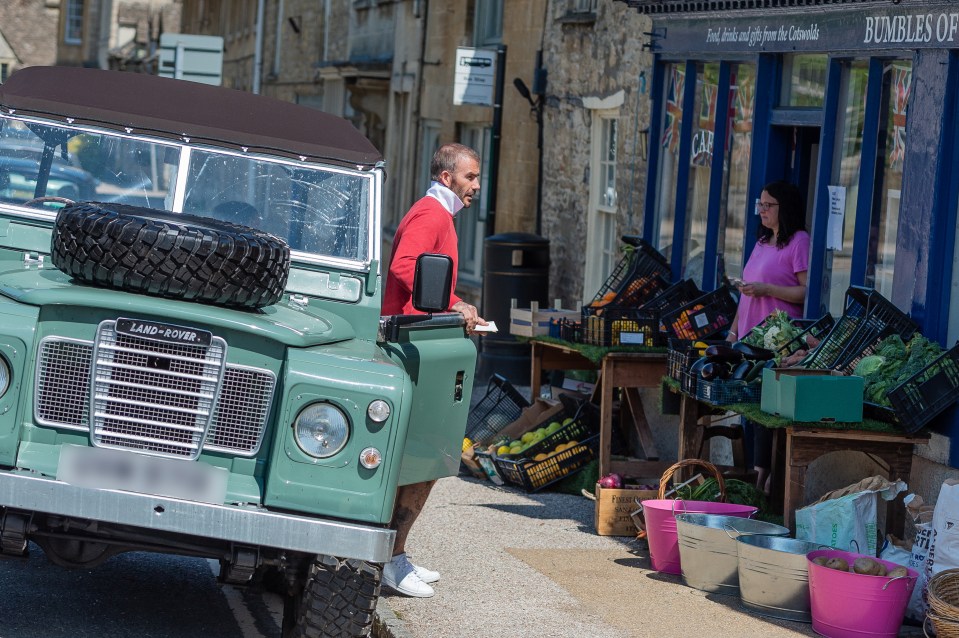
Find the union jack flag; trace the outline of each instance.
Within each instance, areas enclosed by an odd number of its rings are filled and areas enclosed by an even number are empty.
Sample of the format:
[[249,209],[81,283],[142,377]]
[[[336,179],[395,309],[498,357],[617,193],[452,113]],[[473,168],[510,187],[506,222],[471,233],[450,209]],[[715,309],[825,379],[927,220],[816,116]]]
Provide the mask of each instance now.
[[672,153],[677,153],[680,140],[683,110],[682,105],[685,81],[685,72],[674,66],[671,72],[667,96],[664,132],[662,136],[661,145]]
[[750,137],[753,126],[754,100],[754,90],[755,82],[754,78],[747,76],[743,82],[733,82],[732,91],[734,93],[733,120],[731,128],[732,136],[731,142],[732,152],[732,161],[735,166],[740,167],[748,165],[750,154]]
[[906,117],[911,88],[911,79],[912,71],[911,67],[893,65],[892,69],[891,100],[892,105],[890,150],[888,160],[890,170],[902,172],[906,143]]

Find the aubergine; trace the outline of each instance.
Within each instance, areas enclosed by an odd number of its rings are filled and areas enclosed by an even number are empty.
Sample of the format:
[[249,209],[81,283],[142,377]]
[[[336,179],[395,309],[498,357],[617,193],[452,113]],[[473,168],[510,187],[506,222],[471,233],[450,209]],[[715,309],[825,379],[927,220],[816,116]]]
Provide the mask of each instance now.
[[704,354],[712,361],[736,364],[743,360],[743,354],[732,347],[718,344],[714,344],[707,347]]
[[750,382],[759,378],[762,371],[766,366],[767,368],[768,361],[758,360],[756,361],[749,361],[751,367],[744,378],[745,381]]
[[744,380],[754,366],[754,362],[745,359],[735,366],[732,371],[730,377],[733,380]]
[[767,349],[751,345],[742,341],[737,341],[730,346],[747,359],[768,361],[773,359],[775,356],[775,352]]
[[710,362],[708,357],[703,356],[696,360],[690,367],[689,371],[694,377],[699,375],[701,370],[703,366]]
[[719,361],[710,361],[704,365],[700,371],[700,374],[703,379],[711,381],[716,380],[723,380],[729,378],[730,372],[730,367],[727,363]]

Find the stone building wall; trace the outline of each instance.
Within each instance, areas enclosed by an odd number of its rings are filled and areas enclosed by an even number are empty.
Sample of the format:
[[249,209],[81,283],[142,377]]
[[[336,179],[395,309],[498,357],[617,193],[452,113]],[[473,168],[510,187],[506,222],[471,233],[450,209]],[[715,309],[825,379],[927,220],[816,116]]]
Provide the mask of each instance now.
[[[545,119],[543,206],[543,233],[551,242],[550,298],[562,298],[564,307],[571,307],[583,297],[589,194],[592,113],[583,103],[586,98],[605,99],[623,91],[623,101],[618,122],[617,179],[619,234],[642,232],[642,206],[646,188],[646,163],[640,159],[637,150],[638,134],[649,125],[651,64],[652,55],[642,50],[643,32],[651,30],[649,20],[623,3],[612,0],[599,0],[594,22],[568,13],[567,2],[552,2],[546,25],[544,63],[549,73]],[[640,72],[645,72],[645,80],[640,79]]]
[[11,52],[15,59],[10,61],[10,73],[25,66],[52,65],[56,62],[58,35],[58,25],[60,6],[60,0],[3,0],[0,4],[0,33],[9,46]]

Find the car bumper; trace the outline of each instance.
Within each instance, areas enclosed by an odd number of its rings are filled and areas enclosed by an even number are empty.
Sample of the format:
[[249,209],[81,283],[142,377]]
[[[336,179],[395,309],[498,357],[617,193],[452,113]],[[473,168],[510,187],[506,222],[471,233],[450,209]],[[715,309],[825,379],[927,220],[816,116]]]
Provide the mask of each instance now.
[[390,560],[395,537],[394,530],[267,511],[253,506],[235,506],[217,505],[121,491],[82,488],[55,480],[9,473],[0,473],[0,507],[85,519],[167,533],[177,533],[257,546],[273,547],[312,554],[321,554],[383,563]]

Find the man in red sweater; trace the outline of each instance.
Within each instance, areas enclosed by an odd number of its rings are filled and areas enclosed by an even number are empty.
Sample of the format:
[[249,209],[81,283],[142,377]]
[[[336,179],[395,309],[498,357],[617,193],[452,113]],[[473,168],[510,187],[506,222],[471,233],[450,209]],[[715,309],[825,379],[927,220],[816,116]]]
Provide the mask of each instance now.
[[[453,287],[455,291],[458,262],[457,238],[453,220],[459,210],[470,206],[479,189],[480,163],[478,154],[468,146],[452,143],[440,147],[434,155],[431,164],[432,183],[426,195],[414,204],[404,217],[396,231],[381,311],[383,315],[418,313],[412,306],[412,285],[416,259],[421,253],[439,253],[449,255],[453,261]],[[405,553],[405,542],[413,523],[423,508],[435,480],[398,487],[391,528],[396,532],[393,559],[384,566],[382,584],[400,593],[416,597],[429,597],[435,594],[431,585],[440,579],[439,573],[411,563]],[[448,310],[462,313],[465,319],[467,332],[471,334],[476,325],[487,325],[475,307],[451,293]]]

